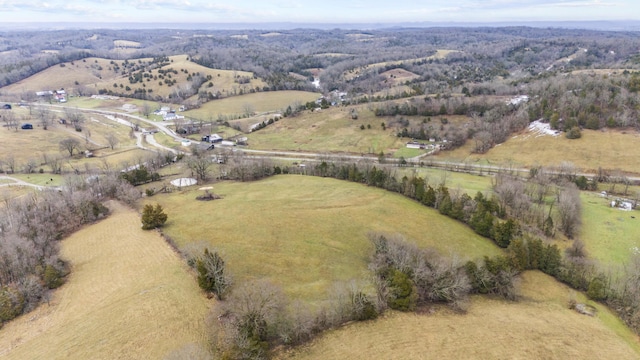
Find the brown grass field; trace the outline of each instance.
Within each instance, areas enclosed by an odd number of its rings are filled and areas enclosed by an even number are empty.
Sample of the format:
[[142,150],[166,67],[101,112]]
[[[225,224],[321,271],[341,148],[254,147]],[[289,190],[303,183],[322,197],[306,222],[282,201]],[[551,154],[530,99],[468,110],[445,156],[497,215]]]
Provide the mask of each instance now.
[[[48,68],[28,78],[11,85],[1,88],[3,92],[16,94],[31,92],[64,88],[71,94],[80,84],[96,90],[105,89],[121,93],[133,93],[134,89],[143,88],[141,83],[131,84],[128,79],[129,75],[122,75],[121,72],[124,67],[122,60],[112,60],[101,58],[89,58],[82,60],[65,63]],[[171,63],[161,68],[165,70],[170,69],[178,70],[178,74],[171,74],[171,79],[176,80],[176,84],[172,86],[164,84],[160,85],[160,79],[156,80],[144,81],[145,89],[152,90],[152,96],[158,95],[164,97],[168,96],[175,89],[186,84],[188,74],[180,70],[185,69],[189,74],[198,73],[204,76],[211,75],[213,87],[208,87],[207,81],[201,89],[215,93],[219,91],[225,97],[237,94],[241,89],[246,92],[253,88],[258,87],[262,88],[265,84],[261,79],[253,79],[253,74],[249,72],[214,69],[207,68],[187,60],[187,55],[170,56]],[[249,84],[238,84],[234,82],[234,76],[251,77]],[[132,59],[128,62],[136,63],[140,61],[147,62],[152,59]],[[155,76],[159,75],[158,69],[151,70],[151,75]],[[121,70],[114,72],[114,65],[118,65]],[[126,92],[126,86],[131,87],[130,91]]]
[[198,109],[189,110],[184,113],[187,116],[203,120],[214,120],[218,118],[218,115],[243,115],[246,111],[248,105],[254,113],[275,112],[281,112],[289,106],[295,103],[299,103],[303,104],[309,101],[314,101],[320,97],[319,93],[291,90],[293,91],[275,91],[251,93],[240,96],[235,96],[207,102]]
[[501,164],[512,164],[518,166],[558,166],[564,161],[573,163],[577,167],[589,172],[595,172],[599,167],[612,170],[619,169],[631,173],[640,173],[640,149],[637,145],[640,138],[640,133],[633,130],[622,131],[618,130],[582,130],[582,138],[573,140],[567,139],[562,135],[556,137],[548,136],[537,137],[526,130],[504,143],[495,147],[485,154],[471,154],[472,141],[468,141],[466,145],[453,151],[439,153],[438,158],[482,163]]
[[[514,303],[486,297],[473,297],[467,314],[459,314],[442,307],[435,307],[426,314],[389,313],[377,321],[351,324],[325,334],[307,346],[279,355],[279,359],[311,360],[316,359],[591,359],[640,359],[640,340],[605,308],[596,304],[598,311],[597,317],[589,317],[568,309],[567,305],[571,290],[540,272],[528,272],[522,275],[521,291],[522,299]],[[579,293],[575,297],[579,302],[586,301]]]
[[263,277],[283,286],[286,292],[296,298],[311,302],[326,299],[326,293],[335,282],[369,278],[367,264],[371,249],[367,236],[368,232],[373,231],[395,234],[399,233],[423,247],[433,247],[446,255],[456,254],[462,258],[476,258],[499,254],[500,250],[489,240],[478,236],[471,229],[428,208],[394,193],[334,179],[291,175],[283,175],[248,183],[226,182],[215,184],[212,191],[224,199],[206,202],[196,201],[195,197],[203,192],[196,189],[170,194],[159,194],[147,199],[149,203],[161,203],[169,218],[164,230],[183,250],[203,244],[219,249],[236,281],[240,282]]
[[61,242],[62,257],[71,263],[71,271],[66,284],[54,292],[49,305],[44,304],[35,310],[5,325],[0,331],[0,357],[8,359],[161,359],[170,352],[190,344],[201,346],[204,340],[204,319],[211,303],[198,288],[195,278],[182,260],[156,232],[140,230],[139,214],[117,203],[111,203],[112,214],[106,219],[94,225],[88,226]]
[[[36,165],[35,172],[41,168],[46,172],[50,172],[50,168],[43,163],[44,154],[51,156],[61,156],[64,170],[71,170],[78,167],[84,169],[85,163],[98,167],[105,158],[113,165],[128,161],[132,161],[140,157],[143,150],[135,149],[135,140],[129,137],[130,128],[95,114],[87,114],[82,125],[84,131],[80,132],[75,131],[71,125],[64,125],[57,123],[57,119],[65,116],[63,112],[56,110],[56,120],[45,131],[39,124],[38,118],[30,117],[27,109],[16,109],[16,116],[25,118],[19,123],[31,123],[35,126],[33,130],[14,130],[6,128],[0,128],[0,141],[4,146],[0,160],[5,161],[9,153],[15,158],[17,166],[15,171],[22,172],[26,163],[33,160]],[[89,159],[82,157],[69,158],[67,153],[60,150],[60,141],[70,138],[74,138],[79,141],[81,150],[91,149],[96,157]],[[108,148],[107,134],[115,134],[119,141],[114,150]]]

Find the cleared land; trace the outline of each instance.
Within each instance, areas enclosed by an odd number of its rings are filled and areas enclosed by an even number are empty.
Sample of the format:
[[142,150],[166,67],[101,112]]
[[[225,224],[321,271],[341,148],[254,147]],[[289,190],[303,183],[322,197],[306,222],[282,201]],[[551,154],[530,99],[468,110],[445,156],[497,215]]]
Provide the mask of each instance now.
[[618,266],[628,263],[633,252],[640,248],[640,211],[623,211],[619,209],[610,207],[610,202],[615,198],[603,198],[599,194],[582,192],[583,215],[582,219],[583,223],[579,238],[584,241],[589,257],[600,261],[603,265]]
[[[99,115],[87,114],[82,125],[83,131],[77,133],[71,124],[63,125],[58,123],[58,119],[66,117],[64,112],[56,108],[52,108],[55,118],[46,131],[40,126],[34,110],[33,115],[29,115],[27,109],[15,109],[17,118],[25,117],[20,123],[33,123],[33,129],[29,130],[0,128],[0,141],[3,145],[3,154],[0,158],[3,162],[3,168],[8,168],[7,162],[10,156],[15,159],[15,172],[22,172],[29,161],[35,165],[34,171],[41,169],[45,172],[51,172],[50,167],[44,163],[44,154],[50,157],[60,157],[63,169],[70,171],[74,168],[84,168],[85,164],[100,166],[104,157],[110,163],[115,165],[121,162],[130,162],[141,156],[135,146],[135,140],[129,137],[130,128],[107,119]],[[76,139],[79,143],[80,152],[86,149],[93,151],[96,157],[87,159],[82,156],[70,158],[68,152],[60,149],[60,142],[68,138]],[[115,136],[117,143],[112,151],[106,136]]]
[[394,234],[401,233],[410,241],[424,247],[434,247],[445,255],[456,254],[463,258],[477,258],[499,254],[500,250],[489,240],[478,236],[469,228],[430,209],[397,194],[344,181],[306,176],[282,175],[251,183],[226,182],[214,185],[213,193],[223,196],[221,200],[203,202],[194,200],[202,191],[192,190],[179,193],[154,195],[148,202],[162,204],[169,218],[164,231],[171,236],[181,249],[204,245],[220,250],[231,272],[238,282],[263,277],[283,286],[285,291],[296,298],[311,302],[324,299],[334,282],[370,278],[367,265],[371,250],[367,235],[370,230]]
[[582,138],[573,140],[565,138],[563,134],[557,137],[549,136],[539,136],[526,130],[502,144],[493,148],[485,154],[471,154],[472,141],[468,141],[467,145],[450,152],[443,152],[438,155],[438,159],[448,159],[481,163],[502,164],[511,164],[523,166],[541,165],[546,166],[556,166],[563,162],[569,162],[587,171],[594,172],[600,167],[607,169],[618,169],[632,173],[638,173],[640,166],[640,149],[637,145],[640,138],[640,133],[632,130],[625,131],[613,130],[582,130]]
[[[456,314],[447,309],[435,307],[432,314],[418,315],[393,312],[378,321],[352,324],[326,334],[310,345],[288,354],[281,354],[280,359],[512,359],[638,359],[640,355],[640,344],[637,337],[605,308],[595,304],[599,311],[596,317],[589,317],[568,309],[567,304],[571,290],[549,277],[538,272],[527,272],[522,277],[522,300],[514,303],[483,297],[474,297],[467,314]],[[585,301],[580,294],[576,294],[577,301]]]
[[65,285],[54,292],[50,305],[42,305],[34,311],[7,324],[0,332],[0,357],[8,359],[158,359],[175,350],[190,344],[202,345],[204,338],[204,318],[211,303],[203,294],[181,258],[172,250],[156,232],[141,231],[139,214],[117,203],[111,203],[112,214],[105,220],[80,230],[62,242],[62,257],[70,262],[72,271]]
[[319,93],[300,91],[271,91],[267,92],[260,92],[225,98],[208,102],[197,109],[186,111],[184,114],[190,117],[205,120],[213,120],[217,119],[219,115],[235,115],[239,116],[245,114],[247,110],[258,113],[269,112],[281,112],[289,106],[295,103],[299,103],[303,104],[309,101],[314,101],[320,97]]
[[[251,148],[267,150],[298,150],[303,151],[369,153],[377,154],[381,151],[385,152],[389,151],[394,152],[399,148],[405,146],[405,140],[395,137],[395,130],[388,129],[383,130],[380,124],[386,120],[377,117],[364,106],[354,108],[358,110],[358,120],[352,120],[350,109],[342,107],[334,107],[318,112],[312,112],[306,111],[298,116],[285,118],[271,125],[248,136]],[[361,130],[363,124],[365,129]]]

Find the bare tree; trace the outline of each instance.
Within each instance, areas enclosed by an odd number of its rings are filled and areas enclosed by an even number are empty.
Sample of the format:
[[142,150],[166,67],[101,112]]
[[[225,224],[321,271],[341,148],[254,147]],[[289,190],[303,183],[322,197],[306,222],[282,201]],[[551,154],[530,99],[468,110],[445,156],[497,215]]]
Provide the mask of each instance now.
[[36,116],[39,120],[41,125],[44,130],[47,130],[50,124],[55,116],[50,110],[44,107],[37,107],[36,110]]
[[10,112],[7,112],[2,116],[4,120],[5,124],[9,129],[14,129],[16,132],[18,129],[19,122],[16,116],[13,112],[9,111]]
[[147,102],[144,102],[142,106],[141,111],[142,115],[148,118],[151,113],[152,107],[151,109],[151,105]]
[[579,190],[572,184],[569,184],[559,192],[558,198],[557,209],[559,220],[559,225],[560,229],[568,238],[572,239],[578,233],[581,223],[581,202]]
[[81,111],[76,108],[76,109],[69,108],[65,108],[65,117],[66,115],[68,121],[73,125],[76,130],[76,131],[80,131],[83,127],[81,126],[85,119],[84,115]]
[[119,140],[118,138],[115,134],[111,133],[110,133],[105,136],[105,137],[112,151],[115,147],[119,142]]
[[202,155],[194,156],[190,157],[187,163],[187,165],[193,174],[200,180],[204,181],[208,178],[210,170],[212,163],[211,158],[205,154],[200,154]]
[[68,152],[70,157],[72,157],[75,151],[79,151],[80,147],[80,141],[74,138],[68,138],[61,141],[60,141],[59,145],[60,151],[64,151]]
[[55,174],[60,174],[62,169],[62,159],[57,155],[53,155],[44,153],[43,156],[43,163],[50,167],[52,173]]
[[244,103],[242,107],[243,115],[246,115],[244,116],[249,117],[253,115],[255,110],[252,104],[248,103]]
[[26,163],[24,167],[24,172],[28,174],[32,173],[34,172],[36,167],[37,167],[37,162],[35,159],[31,158]]
[[14,174],[17,166],[17,162],[15,158],[12,154],[10,154],[5,158],[4,163],[6,165],[6,169],[9,173]]

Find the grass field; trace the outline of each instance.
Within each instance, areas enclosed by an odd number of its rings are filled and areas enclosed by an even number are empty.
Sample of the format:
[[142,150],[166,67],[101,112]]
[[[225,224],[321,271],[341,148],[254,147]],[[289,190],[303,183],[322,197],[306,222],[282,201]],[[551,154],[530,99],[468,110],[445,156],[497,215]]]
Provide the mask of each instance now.
[[[428,168],[420,168],[415,170],[415,173],[427,180],[430,185],[434,188],[440,184],[443,183],[452,191],[459,189],[468,193],[471,197],[475,196],[477,192],[488,193],[492,193],[492,177],[488,176],[482,176],[466,174],[467,173],[445,171],[440,169]],[[404,171],[411,173],[414,173],[414,169],[408,169]]]
[[260,92],[225,98],[208,102],[198,109],[190,110],[183,113],[187,116],[203,120],[214,120],[218,118],[218,115],[244,115],[248,106],[252,111],[257,113],[270,112],[280,112],[296,102],[303,104],[310,101],[314,101],[320,97],[319,93],[300,91],[270,91],[268,92]]
[[582,192],[583,222],[580,238],[584,241],[589,257],[598,260],[605,266],[609,265],[616,266],[628,263],[634,247],[640,248],[640,211],[623,211],[609,206],[611,199],[603,198],[599,194]]
[[[351,120],[350,109],[341,107],[335,107],[317,112],[306,111],[296,117],[285,118],[276,123],[249,135],[249,142],[251,147],[256,149],[275,150],[328,151],[333,152],[368,153],[377,154],[381,151],[394,153],[398,149],[405,146],[404,140],[397,137],[392,129],[382,130],[381,123],[385,120],[375,117],[374,113],[363,106],[356,108],[358,112],[358,120]],[[365,129],[361,130],[363,124]]]
[[394,234],[399,233],[423,247],[434,247],[446,255],[456,254],[463,258],[476,258],[501,252],[490,240],[478,236],[471,229],[428,208],[394,193],[338,180],[304,176],[282,175],[251,183],[224,182],[214,185],[213,193],[223,196],[221,200],[201,202],[194,199],[202,191],[194,190],[170,194],[160,194],[148,199],[149,203],[159,202],[164,207],[169,219],[164,230],[183,249],[195,244],[206,244],[210,247],[219,249],[238,282],[264,277],[282,285],[286,292],[295,297],[311,302],[324,299],[333,282],[354,279],[368,279],[367,263],[371,248],[366,236],[370,230]]
[[490,150],[485,154],[471,154],[472,141],[468,142],[466,146],[450,152],[443,152],[437,157],[441,159],[450,159],[483,163],[502,164],[512,163],[516,165],[527,166],[537,165],[550,166],[558,165],[565,160],[587,171],[594,172],[600,167],[607,169],[619,169],[636,174],[640,172],[640,147],[636,146],[640,138],[640,133],[630,130],[626,131],[612,130],[597,131],[591,130],[582,130],[582,138],[573,140],[567,139],[563,136],[554,137],[550,136],[537,136],[526,131],[513,137],[506,142]]
[[156,232],[145,232],[140,229],[139,214],[116,203],[111,203],[112,214],[105,220],[80,230],[62,242],[61,256],[70,262],[72,271],[65,285],[55,291],[49,305],[44,304],[35,310],[5,325],[0,331],[0,358],[9,359],[160,359],[170,352],[190,344],[202,345],[204,338],[204,319],[211,303],[199,289],[194,277],[184,263]]
[[[97,168],[101,164],[102,158],[106,158],[113,166],[126,161],[130,162],[141,156],[136,151],[128,152],[122,151],[135,148],[135,140],[130,138],[129,134],[130,128],[107,119],[98,115],[91,114],[85,116],[85,120],[82,125],[84,131],[76,132],[71,125],[61,125],[56,122],[52,124],[45,130],[39,126],[36,119],[21,121],[33,123],[34,130],[11,130],[6,128],[0,129],[0,141],[3,145],[3,154],[0,160],[5,161],[10,154],[16,161],[15,172],[23,172],[26,164],[30,162],[36,165],[34,171],[41,169],[45,172],[51,172],[50,167],[44,163],[44,155],[61,158],[63,170],[70,171],[74,168],[84,169],[85,163]],[[60,150],[60,141],[70,138],[79,140],[80,150],[91,149],[96,157],[88,159],[81,156],[68,157],[68,152]],[[108,146],[108,142],[106,138],[108,134],[117,136],[118,142],[113,151]],[[56,112],[56,117],[64,117],[63,113]],[[3,167],[7,167],[6,162]]]
[[[375,322],[355,323],[325,334],[309,345],[285,354],[280,354],[279,359],[311,360],[316,359],[553,359],[640,359],[640,343],[637,337],[605,308],[595,304],[599,311],[596,317],[589,317],[568,309],[567,305],[571,290],[549,277],[538,272],[528,272],[522,275],[521,293],[523,297],[521,301],[512,303],[485,297],[474,297],[467,314],[456,314],[445,308],[435,307],[433,313],[421,315],[392,312]],[[576,299],[580,302],[586,301],[580,294],[576,294]]]
[[[3,88],[3,92],[19,94],[26,92],[31,92],[64,88],[69,94],[74,93],[79,86],[84,86],[96,90],[105,89],[120,93],[133,94],[136,89],[151,90],[151,95],[166,97],[173,91],[189,83],[188,76],[197,73],[205,77],[210,74],[212,79],[203,84],[202,89],[214,94],[220,92],[222,96],[229,96],[237,94],[241,90],[246,92],[257,87],[262,88],[266,83],[260,79],[253,79],[253,74],[249,72],[228,70],[213,69],[202,66],[188,60],[188,55],[169,56],[170,63],[160,69],[165,70],[172,69],[178,72],[177,74],[164,75],[167,79],[176,80],[176,85],[168,86],[160,77],[159,68],[146,72],[153,77],[146,81],[133,84],[129,81],[129,74],[121,75],[124,67],[124,60],[113,60],[101,58],[91,58],[59,64],[46,69],[28,78]],[[247,84],[240,84],[234,81],[236,76],[251,78]],[[153,59],[148,58],[127,60],[131,63],[147,63]],[[208,86],[211,81],[212,87]],[[125,89],[128,85],[130,90]]]

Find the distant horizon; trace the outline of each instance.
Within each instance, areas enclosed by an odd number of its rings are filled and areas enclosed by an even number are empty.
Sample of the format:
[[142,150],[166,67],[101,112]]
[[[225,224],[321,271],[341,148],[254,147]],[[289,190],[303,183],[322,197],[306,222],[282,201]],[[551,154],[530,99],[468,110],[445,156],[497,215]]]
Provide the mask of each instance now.
[[15,24],[47,23],[54,19],[56,23],[87,23],[95,25],[116,23],[125,24],[187,24],[191,23],[258,24],[283,23],[312,24],[404,24],[429,22],[444,23],[554,22],[617,21],[623,22],[640,20],[640,3],[636,0],[432,0],[418,3],[412,0],[396,0],[392,2],[377,0],[356,0],[350,1],[328,0],[319,1],[299,0],[236,0],[232,2],[223,2],[215,0],[19,0],[0,1],[0,14],[3,19],[11,19]]
[[162,23],[154,22],[129,22],[125,21],[95,22],[70,21],[66,22],[0,22],[0,31],[69,30],[77,29],[90,30],[94,29],[125,30],[145,29],[150,30],[156,29],[177,30],[214,30],[223,31],[228,30],[265,31],[303,29],[313,29],[328,30],[332,29],[351,30],[378,30],[398,28],[476,27],[521,27],[577,29],[615,31],[640,31],[640,20],[556,20],[552,21],[537,20],[533,21],[455,21],[441,22],[437,21],[397,22],[352,22],[348,23],[326,22],[240,22],[166,22]]

